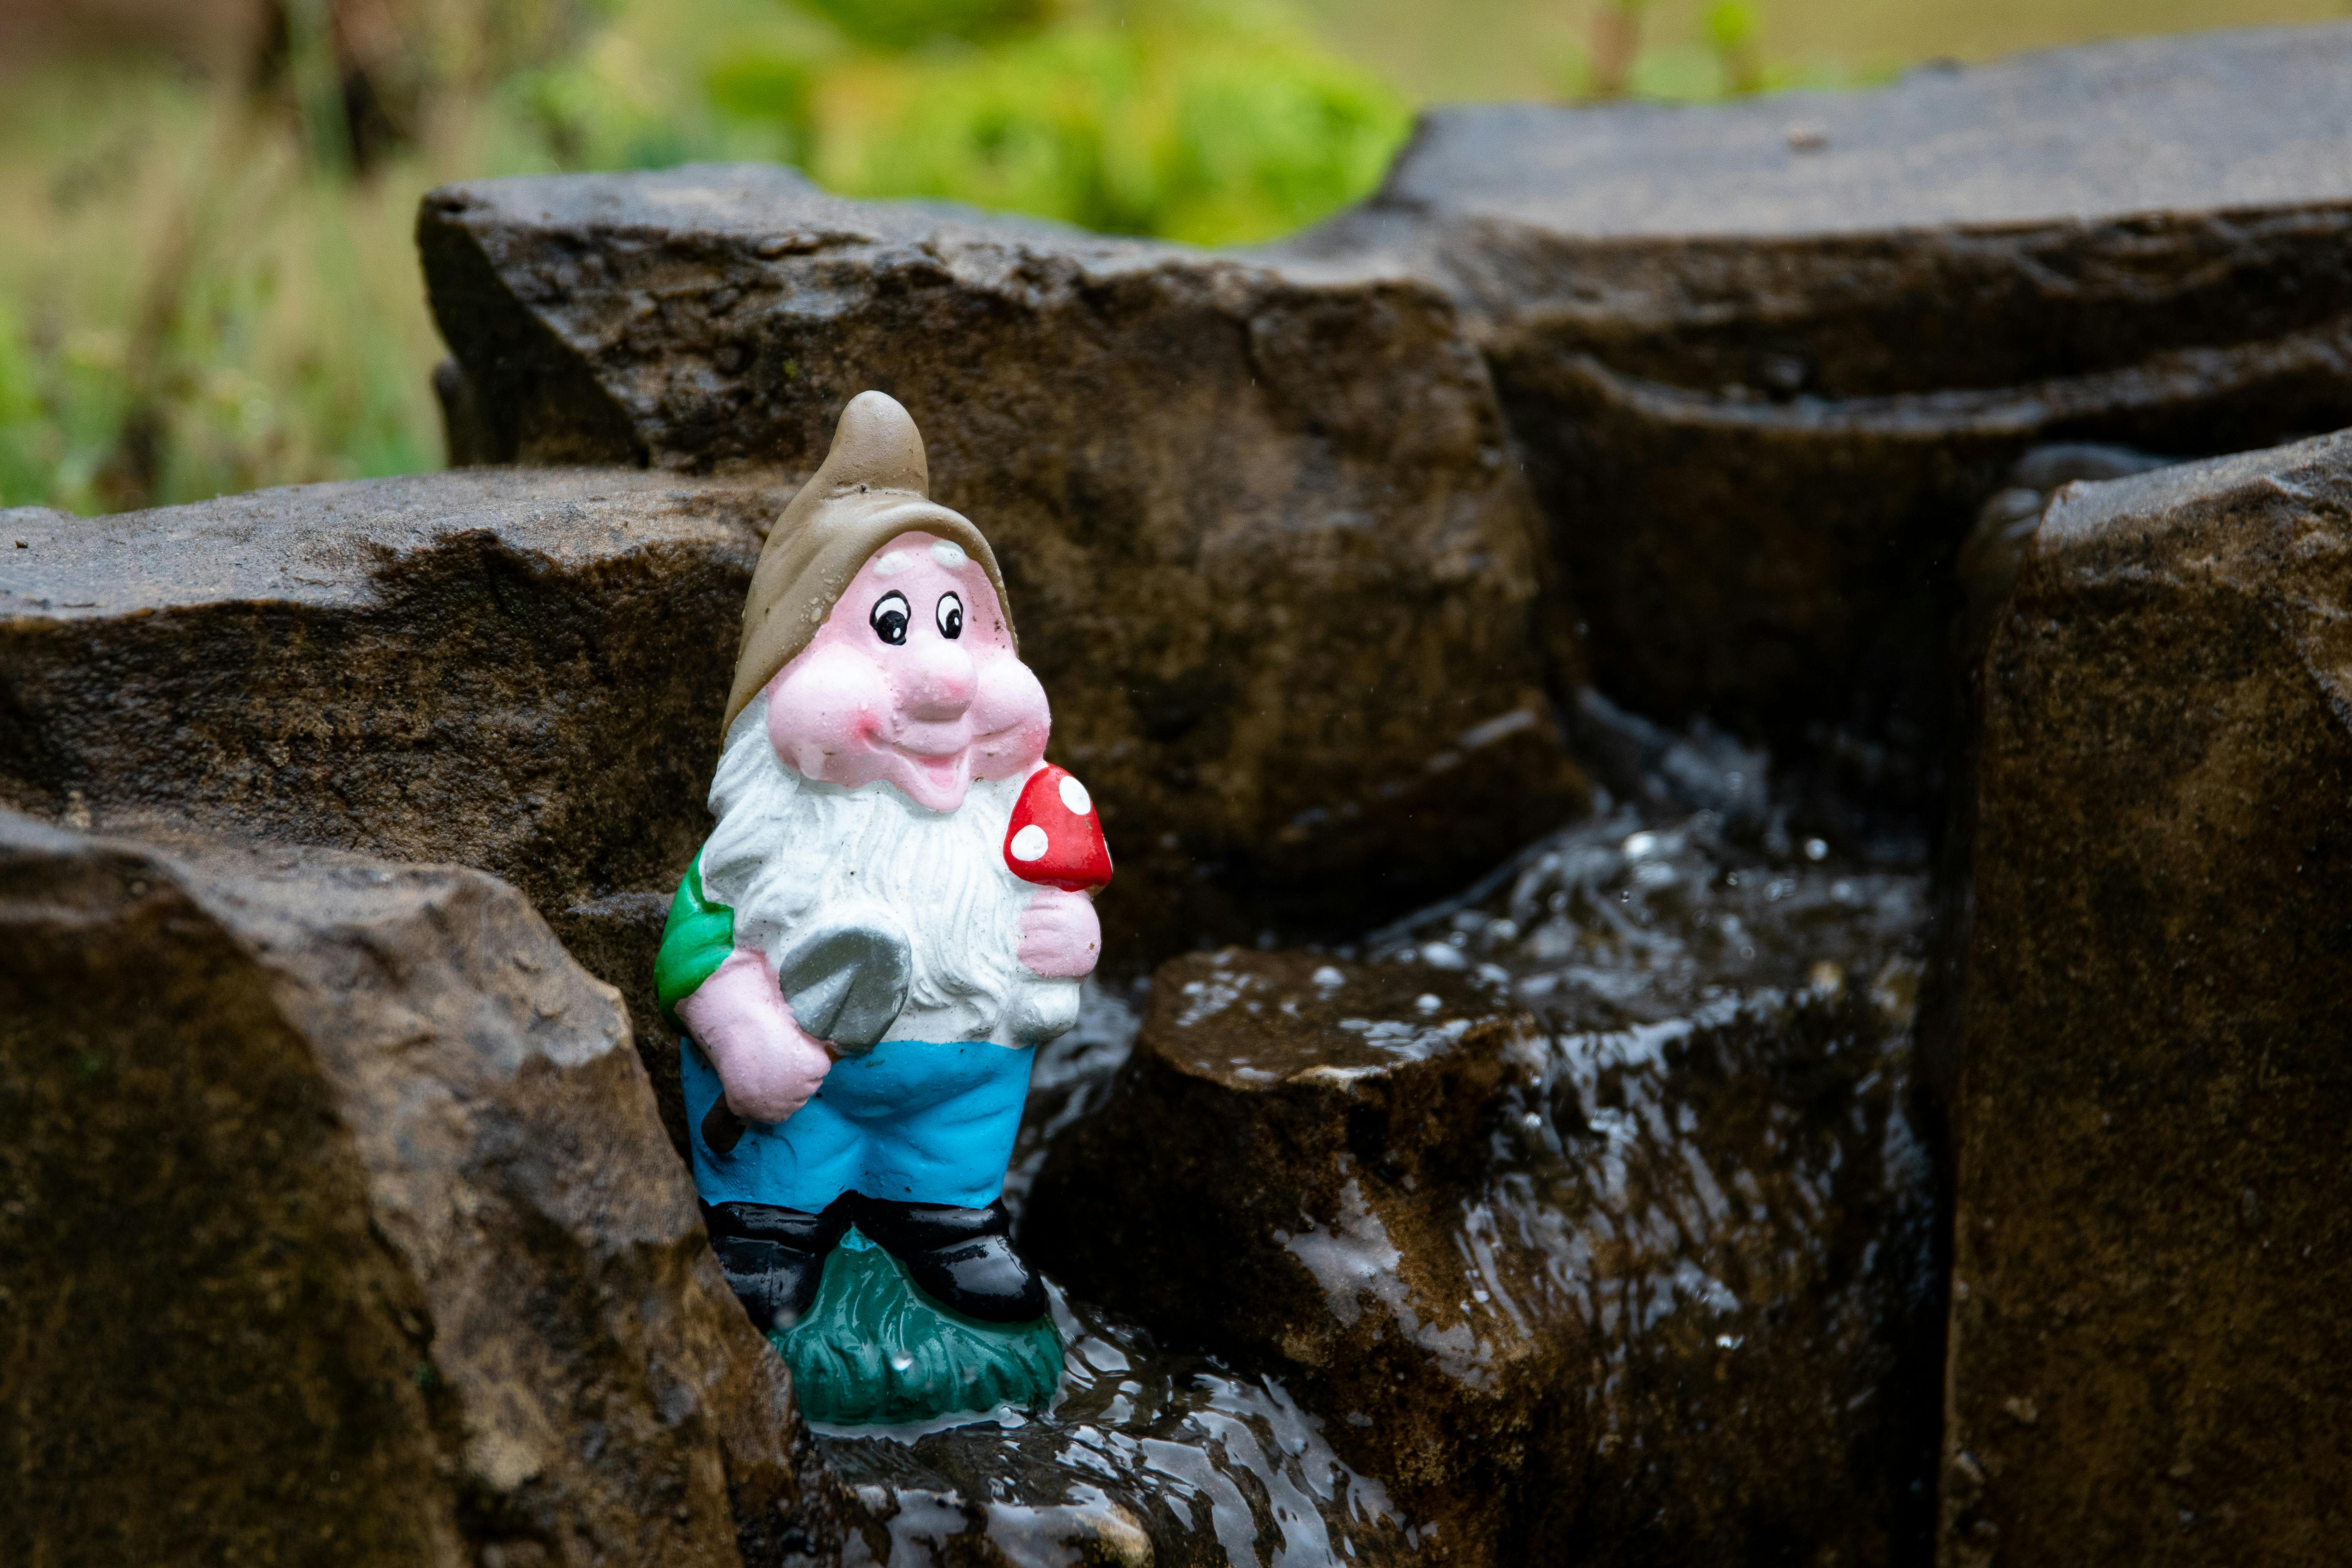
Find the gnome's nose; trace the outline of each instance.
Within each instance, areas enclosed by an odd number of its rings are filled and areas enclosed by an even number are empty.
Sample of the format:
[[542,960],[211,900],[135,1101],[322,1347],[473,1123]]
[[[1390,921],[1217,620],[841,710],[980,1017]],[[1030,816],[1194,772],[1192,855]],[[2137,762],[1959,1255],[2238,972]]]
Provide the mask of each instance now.
[[934,642],[921,647],[915,656],[905,689],[905,710],[910,718],[928,722],[951,721],[963,716],[971,704],[977,682],[972,659],[959,647],[948,642]]

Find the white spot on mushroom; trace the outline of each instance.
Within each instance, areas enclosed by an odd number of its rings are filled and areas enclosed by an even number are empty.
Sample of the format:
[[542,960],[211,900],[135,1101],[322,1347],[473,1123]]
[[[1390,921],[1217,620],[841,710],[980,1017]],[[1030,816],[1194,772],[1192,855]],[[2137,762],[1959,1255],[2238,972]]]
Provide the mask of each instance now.
[[955,570],[965,564],[968,558],[964,550],[958,544],[950,541],[937,541],[930,547],[930,553],[937,563],[945,569]]
[[1021,828],[1013,836],[1010,847],[1011,853],[1015,858],[1024,861],[1034,861],[1045,855],[1048,846],[1047,837],[1043,828],[1034,823]]
[[1058,790],[1063,804],[1073,815],[1085,816],[1091,810],[1091,798],[1086,788],[1076,777],[1066,775],[1059,782]]
[[904,570],[909,563],[906,553],[898,551],[889,551],[883,554],[875,563],[876,574],[880,576],[887,577]]

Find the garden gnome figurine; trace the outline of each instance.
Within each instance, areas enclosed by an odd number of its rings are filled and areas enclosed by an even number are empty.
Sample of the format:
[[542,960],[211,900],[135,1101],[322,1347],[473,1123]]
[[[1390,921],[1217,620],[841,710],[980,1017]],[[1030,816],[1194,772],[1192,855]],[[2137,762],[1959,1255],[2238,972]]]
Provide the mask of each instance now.
[[[750,587],[710,806],[718,824],[677,889],[656,963],[657,998],[681,1039],[693,1168],[713,1244],[730,1287],[801,1373],[803,1405],[842,1420],[895,1420],[1025,1398],[1022,1377],[926,1363],[922,1388],[895,1375],[936,1345],[878,1347],[856,1342],[884,1318],[904,1329],[904,1300],[821,1324],[811,1317],[830,1263],[856,1273],[856,1290],[918,1290],[937,1311],[914,1313],[985,1363],[1009,1335],[1029,1358],[1025,1403],[1043,1404],[1061,1366],[1041,1280],[1013,1249],[1000,1194],[1037,1045],[1070,1028],[1101,942],[1091,897],[1111,873],[1097,816],[1079,781],[1043,761],[1051,721],[1042,686],[1019,658],[1003,583],[991,546],[970,520],[929,500],[926,453],[912,417],[890,396],[869,390],[848,403],[824,462],[768,536]],[[1050,1378],[1038,1374],[1039,1335],[1052,1347]]]

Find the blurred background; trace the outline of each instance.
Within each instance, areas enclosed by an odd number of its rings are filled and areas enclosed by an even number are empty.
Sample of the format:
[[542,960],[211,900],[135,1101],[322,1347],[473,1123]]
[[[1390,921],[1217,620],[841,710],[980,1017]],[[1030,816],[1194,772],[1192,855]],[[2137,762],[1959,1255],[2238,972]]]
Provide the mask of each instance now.
[[2323,19],[2352,13],[2349,0],[6,0],[0,4],[0,501],[94,512],[188,500],[259,486],[423,470],[444,461],[428,373],[440,355],[409,237],[418,196],[449,179],[727,159],[785,160],[846,195],[943,197],[1114,231],[1219,246],[1263,241],[1304,226],[1370,191],[1422,103],[1475,99],[1681,99],[1868,85],[1928,58],[1974,59],[2112,35]]

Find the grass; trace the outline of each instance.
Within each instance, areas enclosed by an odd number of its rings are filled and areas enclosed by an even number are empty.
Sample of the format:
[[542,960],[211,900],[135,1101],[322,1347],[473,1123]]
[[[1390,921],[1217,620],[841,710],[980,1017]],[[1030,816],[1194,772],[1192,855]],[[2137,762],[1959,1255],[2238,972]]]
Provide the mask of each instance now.
[[333,59],[299,48],[331,0],[288,0],[289,15],[310,19],[281,81],[262,92],[133,56],[44,67],[0,84],[0,505],[46,504],[88,513],[187,500],[266,485],[416,471],[444,459],[428,373],[443,353],[425,309],[410,237],[417,197],[445,180],[560,169],[655,166],[703,157],[793,161],[845,195],[941,196],[1111,229],[1214,244],[1264,239],[1309,222],[1370,190],[1407,128],[1412,101],[1455,96],[1576,96],[1599,91],[1695,99],[1759,88],[1862,82],[1932,54],[1975,56],[2107,33],[2344,15],[2348,0],[2000,0],[1965,8],[1923,0],[383,0],[435,23],[408,40],[404,136],[356,173],[338,139]]

